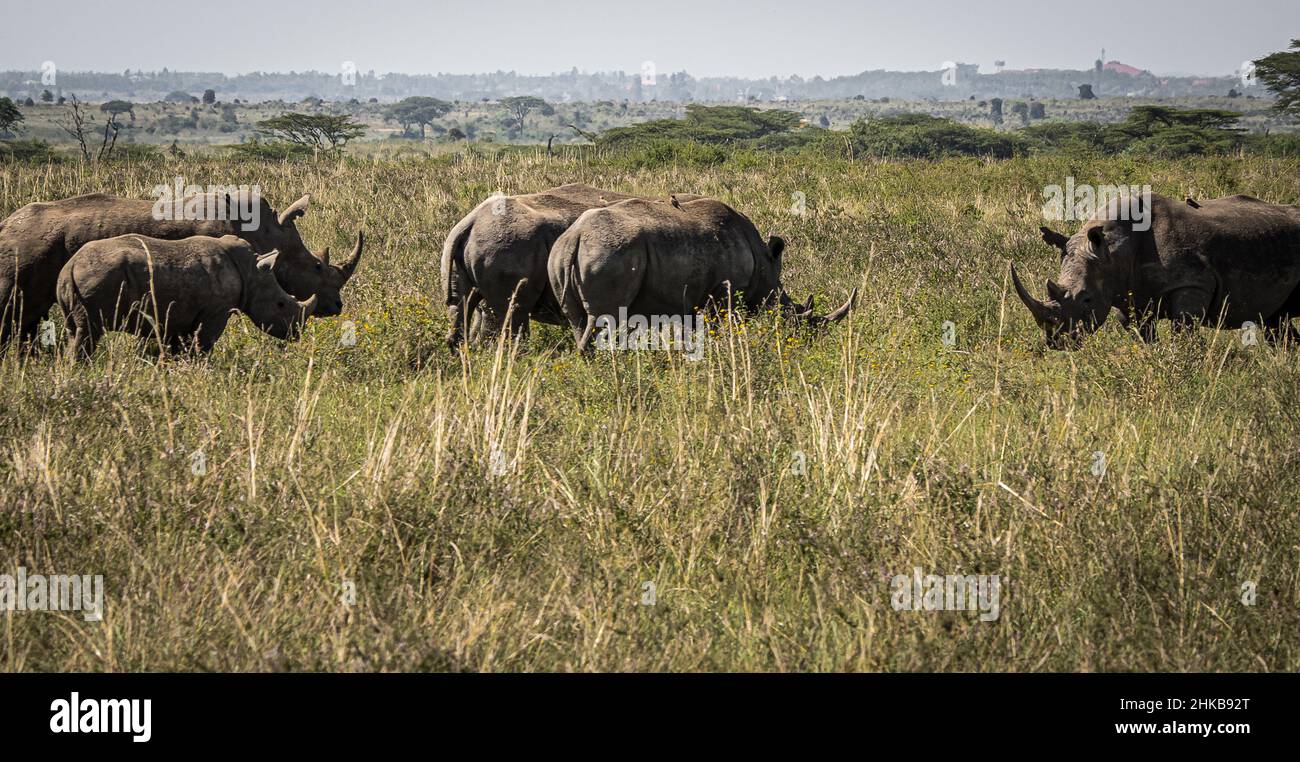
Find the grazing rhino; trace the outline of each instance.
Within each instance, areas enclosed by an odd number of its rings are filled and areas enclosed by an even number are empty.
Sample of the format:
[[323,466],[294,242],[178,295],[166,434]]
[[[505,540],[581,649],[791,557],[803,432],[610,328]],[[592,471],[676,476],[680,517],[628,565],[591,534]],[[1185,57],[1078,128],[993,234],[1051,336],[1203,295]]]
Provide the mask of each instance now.
[[1155,341],[1157,319],[1169,318],[1177,331],[1200,325],[1240,328],[1247,320],[1261,325],[1268,340],[1300,339],[1290,320],[1300,314],[1300,206],[1275,205],[1242,195],[1189,203],[1150,194],[1148,202],[1137,196],[1115,199],[1071,237],[1040,227],[1045,242],[1061,250],[1059,282],[1047,281],[1048,301],[1039,301],[1026,290],[1013,265],[1011,272],[1016,291],[1045,333],[1048,346],[1056,350],[1076,346],[1082,337],[1100,327],[1113,307],[1126,327],[1134,319],[1142,341]]
[[242,192],[234,194],[198,194],[173,203],[169,199],[154,201],[90,194],[58,201],[25,205],[0,223],[0,346],[15,333],[30,340],[55,301],[55,285],[62,267],[81,247],[93,241],[129,234],[172,240],[199,235],[217,237],[233,234],[247,241],[261,254],[276,250],[275,275],[285,290],[301,299],[317,294],[317,316],[339,315],[342,305],[340,291],[359,263],[363,241],[360,233],[352,256],[341,266],[330,265],[328,249],[318,258],[304,244],[294,223],[306,210],[310,199],[306,195],[278,214],[260,194]]
[[[448,344],[454,351],[464,340],[467,331],[475,335],[494,335],[504,327],[505,316],[510,313],[512,333],[526,335],[529,319],[562,326],[566,323],[547,281],[547,262],[553,242],[585,211],[636,197],[580,184],[569,184],[536,193],[488,198],[452,228],[444,245],[440,266],[450,321]],[[677,195],[677,201],[699,198],[693,195]]]
[[443,247],[441,262],[445,298],[451,325],[447,341],[453,350],[463,342],[469,321],[481,305],[482,311],[473,333],[495,334],[504,327],[505,316],[510,313],[513,333],[526,333],[529,318],[552,324],[565,324],[558,305],[547,287],[546,264],[553,243],[584,211],[634,197],[581,184],[568,184],[537,193],[489,197],[452,228]]
[[856,296],[856,288],[844,305],[828,316],[813,316],[811,297],[804,307],[791,300],[780,281],[784,240],[774,235],[765,243],[750,220],[724,203],[706,197],[682,201],[680,195],[674,203],[635,198],[585,212],[556,241],[548,259],[548,276],[551,287],[582,351],[588,349],[599,318],[617,315],[691,315],[713,299],[730,300],[733,293],[741,292],[743,305],[752,312],[774,303],[789,315],[819,325],[840,321],[849,313]]
[[234,311],[244,312],[262,331],[281,339],[295,339],[319,299],[315,294],[301,303],[281,287],[273,272],[280,255],[277,251],[259,256],[251,244],[231,234],[220,238],[198,236],[175,241],[129,235],[95,241],[84,246],[67,261],[57,280],[57,297],[72,337],[71,348],[74,358],[89,358],[105,331],[123,331],[146,337],[157,336],[169,351],[180,353],[193,347],[206,354],[211,351]]

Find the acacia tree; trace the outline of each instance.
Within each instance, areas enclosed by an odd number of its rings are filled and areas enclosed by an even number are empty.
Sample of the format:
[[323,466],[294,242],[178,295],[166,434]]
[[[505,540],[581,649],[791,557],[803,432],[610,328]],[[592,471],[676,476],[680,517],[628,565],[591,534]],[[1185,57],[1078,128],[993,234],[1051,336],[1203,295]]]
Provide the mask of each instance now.
[[1278,52],[1254,61],[1256,77],[1277,95],[1276,110],[1296,116],[1300,116],[1300,39],[1292,39],[1289,51]]
[[432,126],[435,120],[447,114],[452,108],[451,104],[432,97],[422,96],[412,96],[384,108],[384,119],[401,124],[404,134],[410,134],[413,127],[419,127],[421,139],[426,136],[426,128]]
[[15,132],[20,124],[24,120],[24,116],[13,101],[7,97],[0,97],[0,133],[10,133]]
[[531,110],[543,108],[548,104],[541,98],[533,96],[513,96],[502,99],[501,103],[510,113],[515,120],[521,132],[526,128],[525,121],[526,117]]
[[125,113],[129,114],[132,122],[135,122],[134,104],[128,101],[122,100],[112,100],[101,105],[100,110],[108,114],[110,119],[114,118],[119,114]]
[[351,140],[364,135],[365,126],[353,121],[349,115],[315,115],[290,112],[257,123],[258,131],[273,139],[308,147],[313,149],[335,152],[340,150]]

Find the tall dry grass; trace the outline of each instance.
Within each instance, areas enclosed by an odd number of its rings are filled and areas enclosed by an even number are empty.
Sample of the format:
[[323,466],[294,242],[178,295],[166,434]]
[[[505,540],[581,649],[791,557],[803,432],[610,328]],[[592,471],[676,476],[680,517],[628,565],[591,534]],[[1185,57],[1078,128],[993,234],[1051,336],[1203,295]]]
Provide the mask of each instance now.
[[[99,190],[139,197],[178,174],[195,183],[255,183],[280,204],[311,191],[314,206],[299,224],[311,246],[346,249],[357,226],[374,242],[346,294],[344,318],[313,322],[302,342],[283,346],[238,319],[208,361],[156,361],[123,336],[105,342],[94,362],[71,368],[48,352],[0,357],[0,572],[103,574],[108,591],[103,622],[54,612],[0,612],[0,666],[8,670],[1276,670],[1300,668],[1300,467],[1297,354],[1212,331],[1144,346],[1110,323],[1078,353],[1050,353],[1006,283],[1012,258],[1041,285],[1056,257],[1038,238],[1043,185],[1065,181],[1151,183],[1157,192],[1205,197],[1245,191],[1276,202],[1300,200],[1300,165],[1268,159],[1204,159],[1165,163],[1060,157],[1013,160],[873,163],[746,154],[699,165],[507,151],[428,158],[253,165],[205,155],[129,166],[0,166],[0,214],[34,201]],[[518,351],[500,342],[457,358],[445,352],[436,260],[447,229],[489,193],[530,191],[573,180],[656,196],[684,190],[719,196],[789,241],[786,285],[827,305],[862,286],[855,315],[824,335],[807,334],[766,314],[716,329],[698,363],[659,351],[573,356],[567,331],[544,326]],[[888,578],[920,568],[938,574],[1001,574],[1001,617],[982,623],[974,613],[894,611]],[[344,320],[356,321],[358,343],[343,346]],[[806,194],[807,214],[791,214],[793,192]],[[1257,585],[1255,606],[1242,604],[1244,583]],[[943,344],[943,322],[952,322],[956,345]]]

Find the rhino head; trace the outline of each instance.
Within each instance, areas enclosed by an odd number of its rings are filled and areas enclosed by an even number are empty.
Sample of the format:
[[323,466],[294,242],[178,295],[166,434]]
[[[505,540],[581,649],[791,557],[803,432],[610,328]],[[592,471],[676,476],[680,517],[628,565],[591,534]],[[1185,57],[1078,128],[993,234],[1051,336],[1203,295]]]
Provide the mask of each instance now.
[[258,257],[250,275],[245,284],[246,291],[241,308],[259,329],[277,338],[291,340],[297,339],[305,322],[317,306],[318,296],[314,294],[304,301],[300,301],[282,288],[274,272],[280,256],[279,252],[273,251]]
[[1047,300],[1040,301],[1029,293],[1012,264],[1011,273],[1016,292],[1044,333],[1048,347],[1056,350],[1077,348],[1085,336],[1097,330],[1105,321],[1112,307],[1121,306],[1135,260],[1141,232],[1135,231],[1131,220],[1101,218],[1090,220],[1074,236],[1069,237],[1044,227],[1040,228],[1044,242],[1059,249],[1061,254],[1060,269],[1057,279],[1046,281]]
[[813,326],[824,326],[841,321],[849,314],[856,299],[857,289],[853,290],[848,299],[842,306],[828,315],[820,316],[814,314],[814,299],[811,294],[803,305],[792,299],[781,283],[782,255],[785,249],[785,242],[780,236],[772,235],[768,240],[765,252],[761,252],[755,259],[755,269],[751,289],[755,295],[764,295],[763,300],[768,300],[774,294],[782,311],[789,317],[804,321]]
[[[318,297],[315,305],[316,315],[326,317],[340,314],[343,306],[341,290],[355,270],[362,254],[363,236],[359,231],[353,254],[340,265],[331,264],[328,247],[318,257],[308,249],[297,230],[295,220],[305,214],[310,202],[310,195],[305,195],[277,214],[263,196],[252,201],[260,206],[257,229],[240,233],[261,253],[278,252],[274,267],[274,274],[285,290],[297,298],[304,299],[314,295]],[[234,203],[228,195],[228,203]]]

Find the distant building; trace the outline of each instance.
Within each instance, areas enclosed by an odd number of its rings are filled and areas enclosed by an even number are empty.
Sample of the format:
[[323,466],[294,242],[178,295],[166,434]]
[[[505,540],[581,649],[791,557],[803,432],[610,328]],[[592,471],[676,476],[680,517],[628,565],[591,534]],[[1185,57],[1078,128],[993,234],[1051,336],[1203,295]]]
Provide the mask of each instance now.
[[1106,63],[1102,68],[1103,70],[1131,76],[1137,76],[1146,73],[1142,70],[1122,63],[1118,61],[1113,60]]

